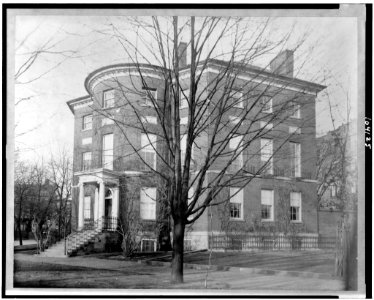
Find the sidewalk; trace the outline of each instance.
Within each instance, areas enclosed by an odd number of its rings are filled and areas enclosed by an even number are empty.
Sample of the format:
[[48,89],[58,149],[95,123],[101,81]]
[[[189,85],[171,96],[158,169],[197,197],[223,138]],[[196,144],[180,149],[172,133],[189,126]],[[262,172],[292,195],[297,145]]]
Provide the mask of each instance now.
[[[19,287],[51,287],[76,288],[80,287],[91,288],[152,289],[205,289],[206,270],[201,270],[185,268],[184,276],[185,284],[170,285],[170,267],[140,264],[135,262],[113,260],[90,257],[55,258],[41,257],[17,253],[15,257],[15,284]],[[228,270],[219,270],[209,271],[208,284],[209,289],[261,290],[265,292],[278,291],[308,291],[315,293],[326,291],[343,291],[343,282],[339,279],[304,278],[281,275],[254,274],[245,270],[245,268],[232,268]]]

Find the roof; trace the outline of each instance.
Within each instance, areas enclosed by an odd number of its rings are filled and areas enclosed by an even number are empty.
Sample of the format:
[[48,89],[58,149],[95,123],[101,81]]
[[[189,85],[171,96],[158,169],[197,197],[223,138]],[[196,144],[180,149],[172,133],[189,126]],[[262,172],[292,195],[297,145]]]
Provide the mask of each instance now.
[[[264,68],[252,65],[235,62],[232,63],[233,67],[244,73],[258,76],[264,78],[272,78],[276,83],[284,84],[298,88],[310,90],[317,93],[326,88],[326,86],[303,80],[292,77],[276,74]],[[137,64],[135,63],[122,63],[120,64],[115,64],[102,67],[88,74],[85,80],[84,84],[87,91],[89,93],[88,85],[90,80],[94,78],[97,75],[106,70],[122,68],[148,68],[155,72],[161,72],[170,71],[170,70],[160,66],[142,63]],[[205,65],[219,67],[225,67],[229,66],[230,62],[216,59],[210,59],[208,60],[200,61],[197,67]],[[74,113],[72,106],[74,103],[91,98],[90,94],[67,101],[70,110]],[[180,69],[181,72],[187,71],[191,65],[188,65]]]

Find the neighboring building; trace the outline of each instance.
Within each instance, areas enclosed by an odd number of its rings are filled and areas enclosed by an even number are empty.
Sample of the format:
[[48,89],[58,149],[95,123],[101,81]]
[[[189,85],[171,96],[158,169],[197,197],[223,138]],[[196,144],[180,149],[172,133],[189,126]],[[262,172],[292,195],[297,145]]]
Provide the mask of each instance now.
[[[93,231],[85,235],[91,236],[105,233],[107,239],[114,234],[122,210],[121,207],[131,196],[135,202],[134,211],[143,225],[139,240],[141,250],[149,251],[158,249],[158,243],[154,228],[160,208],[156,200],[159,196],[154,177],[146,168],[128,141],[129,138],[137,149],[141,149],[142,159],[157,168],[162,168],[162,163],[151,146],[162,147],[162,142],[158,141],[156,135],[145,136],[140,128],[124,125],[139,123],[137,117],[132,113],[133,109],[141,111],[143,125],[157,130],[159,123],[156,113],[150,105],[148,97],[150,93],[161,103],[167,103],[168,85],[163,76],[164,69],[150,65],[120,64],[101,68],[89,74],[85,81],[85,87],[89,95],[68,101],[68,105],[75,117],[74,136],[74,174],[73,183],[75,187],[72,198],[72,228],[82,232],[75,235],[83,238],[85,229]],[[299,103],[293,103],[291,116],[274,130],[270,126],[267,135],[255,141],[253,148],[257,155],[251,157],[251,153],[244,153],[233,163],[231,172],[240,167],[244,167],[253,176],[266,160],[271,159],[263,174],[258,175],[237,194],[238,187],[228,187],[222,197],[230,194],[235,195],[226,206],[213,208],[205,213],[187,230],[186,245],[193,249],[208,248],[208,232],[233,231],[247,231],[249,223],[258,221],[266,227],[277,222],[279,215],[281,198],[287,200],[287,213],[291,223],[298,224],[303,232],[315,233],[317,228],[316,213],[316,200],[317,185],[313,172],[316,163],[315,116],[315,100],[318,93],[324,86],[293,78],[293,53],[285,50],[271,62],[271,70],[265,71],[255,67],[236,66],[238,73],[234,88],[234,97],[243,97],[243,106],[246,100],[242,95],[246,93],[241,88],[247,80],[259,77],[264,82],[278,88],[282,86],[282,92],[272,97],[264,98],[266,105],[260,113],[265,117],[273,115],[273,108],[290,95],[298,94]],[[204,147],[209,139],[209,133],[203,133],[195,142],[201,146],[193,148],[193,160],[194,166],[191,172],[198,170],[203,158]],[[202,76],[201,82],[210,82],[227,63],[216,60],[208,60],[208,67]],[[280,133],[293,134],[282,151],[272,156],[275,150],[280,144]],[[184,93],[188,95],[186,88],[189,76],[189,69],[181,67],[180,76]],[[182,125],[187,123],[187,109],[186,100],[182,98],[180,110]],[[206,180],[212,180],[214,172],[222,169],[223,159],[212,165]],[[235,125],[236,119],[235,113],[240,113],[241,107],[237,104],[229,121]],[[230,148],[240,147],[240,138],[235,138],[230,141]],[[83,244],[71,242],[69,250],[74,251]],[[210,101],[213,105],[217,95],[213,95]],[[208,216],[211,212],[213,216],[211,223]],[[92,224],[98,229],[94,234]],[[104,249],[104,245],[100,246],[95,249]],[[132,109],[128,107],[126,103],[131,103]],[[140,78],[139,67],[143,73]],[[258,89],[263,88],[260,82]]]
[[[345,213],[346,214],[357,213],[357,125],[355,120],[347,124],[343,124],[335,130],[329,132],[324,135],[317,138],[318,159],[321,163],[320,171],[318,175],[321,196],[319,202],[319,222],[320,234],[325,235],[335,235]],[[340,146],[345,144],[345,149]]]

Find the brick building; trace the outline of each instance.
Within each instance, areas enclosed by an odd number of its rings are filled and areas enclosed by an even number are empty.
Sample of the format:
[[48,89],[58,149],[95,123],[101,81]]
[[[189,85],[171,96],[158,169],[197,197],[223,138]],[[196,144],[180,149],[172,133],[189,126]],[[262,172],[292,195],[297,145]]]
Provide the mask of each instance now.
[[[89,74],[84,83],[89,95],[68,101],[68,105],[75,117],[74,136],[74,162],[72,227],[81,232],[75,235],[86,233],[87,240],[104,232],[108,236],[115,231],[123,207],[130,196],[134,201],[134,211],[143,226],[139,236],[140,248],[145,251],[156,250],[159,245],[154,229],[160,208],[157,200],[161,195],[154,177],[144,166],[144,161],[162,172],[163,164],[151,145],[160,149],[163,144],[155,134],[143,135],[145,129],[157,132],[159,124],[158,116],[149,102],[151,97],[162,103],[168,102],[170,84],[164,79],[165,69],[151,65],[119,64],[101,68]],[[284,50],[270,64],[270,71],[253,66],[233,65],[235,80],[229,96],[238,100],[227,117],[227,126],[236,126],[238,117],[254,96],[254,90],[264,94],[264,89],[269,91],[262,102],[263,106],[252,110],[253,116],[261,115],[264,121],[256,121],[256,128],[266,127],[266,132],[259,138],[254,138],[251,147],[239,156],[227,171],[228,177],[235,167],[245,169],[252,180],[244,186],[229,186],[217,197],[217,201],[234,195],[226,205],[211,207],[186,231],[186,244],[193,249],[208,248],[208,236],[210,232],[234,231],[241,232],[258,229],[257,223],[266,228],[276,223],[285,212],[280,203],[286,199],[286,213],[291,223],[296,224],[302,232],[316,233],[316,182],[313,178],[316,160],[315,119],[315,98],[324,86],[293,78],[293,52]],[[227,61],[209,60],[198,65],[198,70],[204,68],[201,77],[200,96],[208,93],[206,86],[211,85],[227,66]],[[193,152],[193,166],[191,172],[197,172],[203,161],[210,134],[209,130],[198,135]],[[294,99],[288,117],[284,117],[281,122],[270,123],[269,119],[277,113],[277,108],[285,104],[290,98]],[[183,94],[188,95],[189,69],[185,64],[187,59],[183,57],[179,75]],[[213,163],[207,173],[206,182],[213,180],[215,174],[227,165],[227,158],[223,157]],[[182,95],[180,118],[182,129],[187,123],[188,103]],[[209,95],[211,105],[207,109],[205,116],[214,116],[213,106],[223,90],[218,87],[216,93]],[[230,148],[240,147],[241,140],[233,138],[229,144]],[[70,247],[71,252],[82,245],[76,243]],[[244,121],[238,133],[247,125]]]

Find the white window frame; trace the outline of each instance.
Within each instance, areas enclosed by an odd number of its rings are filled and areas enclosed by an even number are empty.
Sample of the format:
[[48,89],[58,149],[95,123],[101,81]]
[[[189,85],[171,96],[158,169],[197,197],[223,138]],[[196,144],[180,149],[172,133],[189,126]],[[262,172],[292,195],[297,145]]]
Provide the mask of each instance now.
[[91,219],[91,197],[89,196],[85,196],[84,199],[83,207],[84,207],[83,213],[84,215],[84,219]]
[[[93,119],[93,115],[91,114],[83,116],[82,121],[82,129],[83,131],[87,130],[91,130],[92,128]],[[87,119],[91,121],[87,122],[86,121]]]
[[241,118],[236,116],[229,116],[229,120],[231,124],[235,125],[239,123],[241,120]]
[[183,125],[187,125],[188,121],[188,116],[184,117],[181,117],[180,120],[180,124]]
[[141,240],[141,247],[140,249],[142,253],[143,251],[143,241],[152,241],[154,244],[154,248],[153,252],[156,252],[157,248],[157,241],[156,239],[144,238],[142,239]]
[[229,205],[229,208],[230,220],[243,220],[244,218],[244,209],[243,202],[244,194],[243,189],[242,189],[238,187],[230,187],[230,191],[229,189],[230,195],[229,204],[239,204],[239,217],[232,217],[231,214],[231,205]]
[[143,97],[144,101],[144,106],[146,106],[153,107],[153,103],[151,98],[150,97],[148,93],[150,93],[156,102],[157,100],[157,90],[156,88],[144,87],[143,88],[144,93]]
[[153,154],[154,159],[153,164],[153,169],[156,169],[157,154],[156,155],[157,143],[157,136],[153,134],[148,134],[142,133],[141,136],[141,150],[144,156],[143,157],[144,160],[150,165],[148,162],[146,156],[147,158],[148,154]]
[[[115,106],[115,91],[114,89],[111,89],[103,91],[103,107],[106,108],[111,108]],[[109,98],[107,98],[107,95],[111,95],[111,97]]]
[[156,220],[156,205],[157,189],[154,187],[142,187],[140,193],[140,218],[143,220]]
[[102,126],[110,125],[114,124],[114,119],[113,121],[112,117],[103,117],[102,120]]
[[[113,133],[111,133],[103,135],[102,140],[102,168],[107,168],[105,169],[113,170],[114,150],[114,137]],[[111,147],[107,148],[107,147],[106,143],[110,142],[110,135],[111,137]],[[108,139],[108,141],[105,140]]]
[[292,118],[299,119],[300,119],[301,115],[301,109],[300,104],[296,103],[293,103],[292,106],[292,113],[290,117]]
[[82,145],[88,145],[92,144],[92,137],[85,137],[87,138],[83,138],[82,141]]
[[[91,151],[87,151],[87,152],[82,153],[82,170],[90,170],[92,166],[92,153]],[[86,158],[86,156],[89,156],[89,159]],[[89,162],[90,163],[85,163],[85,162]]]
[[244,108],[244,104],[243,93],[240,91],[235,89],[231,89],[229,93],[229,98],[232,98],[234,103],[235,102],[236,102],[234,106],[233,104],[233,107],[238,108]]
[[273,130],[273,123],[269,123],[264,121],[260,121],[260,128],[262,129],[269,130],[267,131]]
[[293,173],[294,177],[301,177],[301,145],[300,143],[290,142],[291,148],[291,159],[293,160],[293,164],[290,165],[293,166],[292,175]]
[[[189,206],[193,199],[195,195],[194,196],[195,190],[194,192],[194,187],[190,187],[190,189],[188,191],[188,206]],[[189,220],[193,219],[194,216],[192,215],[190,215],[188,219]]]
[[[188,99],[190,91],[189,87],[188,89],[184,89],[182,93],[182,89],[180,92],[180,109],[183,109],[188,107]],[[186,96],[183,95],[185,94]]]
[[157,117],[153,116],[142,116],[141,118],[141,122],[144,123],[153,124],[157,124]]
[[[302,196],[301,192],[291,192],[290,195],[290,221],[293,223],[297,223],[302,222]],[[293,207],[298,207],[299,211],[298,212],[298,217],[300,217],[296,220],[292,220],[291,217],[291,208]],[[299,203],[296,203],[297,202]]]
[[[231,170],[236,164],[240,167],[238,168],[241,169],[243,168],[243,150],[241,149],[243,146],[244,135],[238,135],[236,136],[231,138],[229,142],[230,153],[231,152],[236,150],[240,151],[240,153],[234,161],[232,161],[231,166],[230,164]],[[232,157],[233,156],[237,154],[237,153],[232,152],[231,154],[230,161]],[[237,171],[239,170],[234,170]]]
[[[264,113],[273,113],[273,97],[263,96],[260,101],[261,105],[261,111]],[[267,106],[270,108],[266,109],[266,107]]]
[[261,146],[260,144],[261,149],[260,152],[261,162],[268,164],[264,170],[266,173],[271,175],[274,173],[273,162],[273,140],[271,139],[261,138],[260,141]]
[[[271,222],[274,221],[274,190],[266,189],[261,189],[261,221],[267,222]],[[271,214],[270,218],[265,219],[263,218],[262,217],[262,206],[264,205],[271,206],[270,213]],[[265,198],[265,194],[271,195],[270,199]]]
[[289,134],[296,134],[294,133],[298,134],[301,134],[301,130],[300,127],[296,126],[289,126]]

